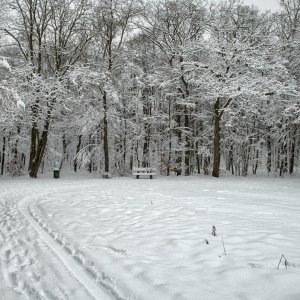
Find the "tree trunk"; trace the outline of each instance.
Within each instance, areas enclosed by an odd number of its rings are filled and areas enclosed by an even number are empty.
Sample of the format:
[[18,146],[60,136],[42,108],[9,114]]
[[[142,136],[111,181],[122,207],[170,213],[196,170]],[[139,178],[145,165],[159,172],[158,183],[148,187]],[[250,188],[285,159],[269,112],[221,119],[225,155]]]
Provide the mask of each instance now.
[[50,126],[50,122],[52,113],[53,106],[55,101],[55,99],[53,99],[47,113],[47,118],[46,118],[42,134],[40,139],[38,139],[38,144],[35,152],[35,156],[32,161],[30,170],[29,174],[31,178],[37,178],[37,174],[41,165],[45,152],[46,146],[47,146],[48,136]]
[[294,171],[295,159],[296,142],[297,128],[295,127],[291,141],[289,163],[289,173],[290,175],[293,174]]
[[61,170],[63,165],[64,159],[65,161],[67,151],[66,150],[67,146],[65,133],[63,133],[62,140],[63,151],[63,155],[59,168],[59,170]]
[[[268,134],[266,141],[267,139],[267,168],[268,174],[270,174],[272,165],[271,159],[272,157],[271,140],[270,134],[269,136]],[[267,128],[268,132],[270,131],[270,127]]]
[[[177,172],[177,176],[180,175],[181,175],[182,153],[182,151],[177,151],[176,166]],[[178,144],[181,144],[182,140],[182,135],[181,130],[179,127],[176,131],[177,136],[178,140]],[[182,126],[181,125],[181,117],[179,113],[179,110],[177,110],[176,122],[178,127]]]
[[168,148],[168,153],[167,170],[167,176],[171,175],[170,174],[170,170],[172,155],[172,127],[171,122],[172,122],[171,105],[171,97],[169,98],[168,109],[168,119],[169,125],[168,123],[169,134],[168,139],[169,137]]
[[39,141],[37,149],[36,156],[29,174],[31,178],[37,178],[37,176],[42,160],[43,159],[47,143],[48,137],[48,129],[46,132],[45,129],[42,133],[41,139]]
[[220,120],[221,118],[219,110],[220,106],[220,100],[218,99],[215,104],[214,107],[214,154],[213,169],[212,176],[215,177],[219,177],[220,161],[221,156],[220,149]]
[[[91,174],[94,170],[94,160],[93,156],[90,156],[88,167],[88,170]],[[89,136],[89,145],[88,150],[90,154],[92,150],[92,145],[96,144],[95,143],[95,139],[91,133]]]
[[14,156],[15,161],[17,161],[18,157],[18,151],[19,137],[21,130],[20,126],[17,126],[17,135],[14,147],[12,151]]
[[[78,137],[78,141],[76,151],[76,156],[77,156],[80,150],[81,144],[82,135],[79,135]],[[76,159],[75,157],[73,166],[74,168],[74,172],[77,172],[78,163],[77,162],[77,157]]]
[[35,160],[36,154],[36,148],[37,144],[38,134],[37,124],[34,122],[31,129],[31,139],[30,148],[29,165],[29,171],[30,173],[33,166]]
[[[185,175],[188,176],[190,175],[190,154],[191,156],[190,149],[190,140],[188,135],[186,133],[185,136],[185,142],[186,140],[185,149],[186,147],[185,154]],[[188,110],[186,106],[185,107],[184,123],[185,131],[188,131],[189,129],[189,119]]]
[[106,176],[109,172],[109,150],[108,131],[108,126],[107,107],[107,93],[108,92],[104,91],[103,96],[103,100],[104,116],[103,123],[104,121],[103,136],[103,141],[104,159],[104,170],[106,174]]
[[3,136],[3,144],[2,151],[1,166],[1,175],[4,175],[4,169],[5,159],[6,143],[6,138],[7,137]]
[[124,108],[124,129],[123,146],[122,148],[123,152],[123,171],[125,175],[126,173],[126,159],[127,143],[127,127],[126,114],[126,110]]
[[203,160],[203,165],[204,175],[209,175],[209,165],[210,161],[208,156],[207,158],[206,154]]
[[232,175],[234,175],[234,171],[233,156],[233,145],[230,146],[229,155],[229,162],[228,171],[231,171]]
[[258,164],[259,154],[259,150],[256,150],[256,154],[255,165],[253,170],[253,174],[257,175],[255,174],[257,174]]
[[146,137],[145,135],[143,149],[143,154],[142,167],[146,167],[149,166],[150,162],[149,151],[149,146],[150,134],[147,129]]

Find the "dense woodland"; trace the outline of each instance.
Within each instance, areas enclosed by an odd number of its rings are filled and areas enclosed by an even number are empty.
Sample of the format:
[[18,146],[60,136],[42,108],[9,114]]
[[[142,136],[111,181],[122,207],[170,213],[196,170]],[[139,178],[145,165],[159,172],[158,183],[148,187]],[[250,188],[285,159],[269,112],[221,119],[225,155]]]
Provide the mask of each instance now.
[[261,172],[272,175],[296,174],[299,161],[300,141],[300,103],[299,99],[300,65],[300,0],[281,0],[281,9],[278,13],[263,12],[240,1],[170,0],[159,1],[135,0],[0,0],[0,174],[22,175],[28,173],[33,178],[56,167],[77,171],[84,170],[105,175],[122,176],[130,174],[134,166],[155,166],[161,175],[184,175],[203,174],[218,177],[226,172],[233,175],[244,176]]

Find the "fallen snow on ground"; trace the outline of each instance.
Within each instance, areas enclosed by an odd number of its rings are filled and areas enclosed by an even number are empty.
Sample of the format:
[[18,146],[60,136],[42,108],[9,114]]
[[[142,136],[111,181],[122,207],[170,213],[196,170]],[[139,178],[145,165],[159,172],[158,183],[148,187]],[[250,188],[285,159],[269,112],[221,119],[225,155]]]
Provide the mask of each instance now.
[[[18,204],[22,199],[24,194],[30,194],[33,189],[30,186],[30,182],[26,183],[27,187],[17,184],[6,183],[1,182],[0,189],[0,300],[30,299],[92,299],[89,292],[80,285],[64,266],[64,262],[59,259],[43,239],[41,239],[38,233],[27,221],[18,208]],[[10,187],[9,192],[6,191],[5,185]]]
[[[17,297],[35,295],[28,299],[90,299],[89,284],[84,285],[80,276],[75,280],[76,274],[71,274],[76,265],[112,299],[178,300],[215,299],[268,299],[300,300],[300,179],[222,177],[218,179],[207,177],[159,177],[154,180],[126,178],[100,179],[93,178],[45,179],[35,180],[25,179],[0,181],[0,201],[1,205],[0,228],[0,266],[3,274],[0,278],[0,299],[23,299]],[[37,225],[31,226],[17,206],[27,196],[28,215]],[[69,266],[65,266],[54,252],[58,246],[70,258]],[[277,268],[282,253],[287,259],[287,265],[282,264]],[[217,236],[210,235],[214,224]],[[43,231],[49,236],[43,238],[39,230]],[[7,297],[1,298],[1,292]]]

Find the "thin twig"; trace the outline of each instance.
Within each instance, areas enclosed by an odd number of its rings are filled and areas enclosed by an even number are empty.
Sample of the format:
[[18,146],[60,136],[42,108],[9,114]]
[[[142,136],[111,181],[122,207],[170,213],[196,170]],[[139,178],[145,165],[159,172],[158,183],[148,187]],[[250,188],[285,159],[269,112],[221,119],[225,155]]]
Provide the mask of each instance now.
[[288,262],[285,256],[284,255],[283,253],[280,259],[278,264],[277,269],[279,269],[282,259],[284,259],[284,264],[287,271]]
[[212,235],[215,236],[216,236],[216,228],[213,224],[212,231]]

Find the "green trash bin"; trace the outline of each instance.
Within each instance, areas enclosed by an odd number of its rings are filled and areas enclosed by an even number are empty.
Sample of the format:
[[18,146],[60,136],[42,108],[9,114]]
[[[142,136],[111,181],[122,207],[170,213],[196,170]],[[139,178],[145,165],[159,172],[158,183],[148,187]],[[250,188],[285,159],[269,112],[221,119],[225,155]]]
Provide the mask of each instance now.
[[54,169],[54,174],[53,174],[55,179],[59,179],[60,177],[60,170],[58,169]]

